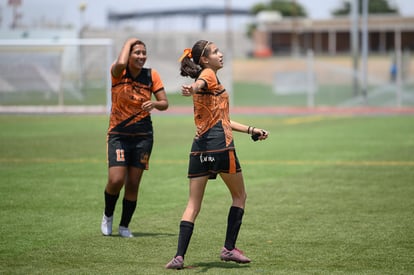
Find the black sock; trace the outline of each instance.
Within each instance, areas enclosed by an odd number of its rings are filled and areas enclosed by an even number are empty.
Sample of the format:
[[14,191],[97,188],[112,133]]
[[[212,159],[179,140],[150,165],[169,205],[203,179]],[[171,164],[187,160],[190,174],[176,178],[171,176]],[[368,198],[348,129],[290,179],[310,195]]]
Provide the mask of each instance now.
[[233,250],[235,247],[238,235],[242,222],[243,215],[244,213],[244,209],[237,207],[232,206],[229,211],[228,218],[226,237],[224,247],[229,250]]
[[137,202],[138,201],[132,201],[126,200],[124,197],[123,202],[123,206],[121,219],[120,224],[120,226],[128,227],[136,208]]
[[109,217],[113,216],[114,211],[117,200],[118,200],[119,194],[115,195],[108,194],[105,190],[104,194],[105,206],[105,211],[104,209],[105,215],[105,216]]
[[180,224],[179,237],[178,242],[178,246],[176,256],[182,256],[183,258],[186,253],[193,232],[194,224],[194,223],[186,221],[181,221]]

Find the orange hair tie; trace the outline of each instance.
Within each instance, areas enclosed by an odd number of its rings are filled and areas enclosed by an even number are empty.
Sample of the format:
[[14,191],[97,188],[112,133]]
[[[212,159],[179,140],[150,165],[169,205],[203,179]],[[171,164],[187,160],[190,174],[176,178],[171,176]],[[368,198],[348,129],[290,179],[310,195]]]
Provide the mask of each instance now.
[[178,61],[181,62],[184,58],[188,56],[190,58],[192,58],[192,49],[188,48],[187,48],[183,50],[185,51],[184,52],[181,56]]

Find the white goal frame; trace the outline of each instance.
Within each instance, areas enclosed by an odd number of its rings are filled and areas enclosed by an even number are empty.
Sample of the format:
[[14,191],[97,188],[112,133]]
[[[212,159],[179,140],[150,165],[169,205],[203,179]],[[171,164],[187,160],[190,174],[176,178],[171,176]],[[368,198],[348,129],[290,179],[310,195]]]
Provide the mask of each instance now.
[[112,39],[0,39],[0,47],[55,47],[78,46],[104,46],[106,49],[105,65],[108,72],[105,76],[106,88],[106,105],[104,106],[95,105],[79,106],[69,106],[63,104],[63,92],[59,92],[59,103],[56,105],[28,106],[29,105],[20,106],[2,106],[0,102],[0,113],[109,113],[111,102],[111,79],[109,69],[113,61],[113,50],[114,44]]

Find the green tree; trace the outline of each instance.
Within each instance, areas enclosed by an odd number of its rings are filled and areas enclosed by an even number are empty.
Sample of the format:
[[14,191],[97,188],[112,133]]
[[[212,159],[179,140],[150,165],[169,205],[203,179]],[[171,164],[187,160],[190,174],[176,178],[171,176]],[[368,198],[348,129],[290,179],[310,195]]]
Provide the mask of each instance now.
[[[399,14],[399,11],[397,7],[393,7],[389,4],[387,0],[369,0],[368,5],[368,13],[371,14]],[[342,5],[343,6],[336,9],[331,13],[336,16],[341,15],[349,15],[351,11],[351,5],[352,1],[346,0],[347,1],[343,1]],[[360,15],[362,12],[362,6],[363,0],[358,0],[358,8]]]
[[259,3],[255,5],[251,8],[251,10],[253,14],[257,14],[262,11],[276,11],[280,12],[282,16],[286,17],[299,16],[303,17],[307,17],[307,13],[304,7],[293,0],[273,0],[266,4],[262,3]]
[[[254,5],[251,9],[251,13],[256,15],[262,11],[277,11],[284,17],[296,17],[294,16],[303,17],[307,17],[307,13],[305,8],[294,0],[272,0],[268,3],[259,3]],[[247,36],[251,38],[252,34],[257,27],[258,26],[254,23],[247,25]]]

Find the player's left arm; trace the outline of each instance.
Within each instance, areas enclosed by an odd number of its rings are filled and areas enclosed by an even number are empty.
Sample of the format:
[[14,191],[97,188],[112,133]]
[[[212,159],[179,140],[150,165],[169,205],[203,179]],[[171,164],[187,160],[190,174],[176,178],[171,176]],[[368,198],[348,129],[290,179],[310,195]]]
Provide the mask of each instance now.
[[167,109],[169,105],[168,100],[166,93],[164,89],[158,90],[155,94],[156,101],[152,101],[153,103],[154,108],[158,110],[163,111]]
[[160,111],[163,111],[167,109],[169,105],[167,96],[160,77],[157,71],[153,69],[152,68],[151,75],[153,83],[153,84],[152,88],[154,92],[153,91],[156,100],[151,100],[147,101],[142,104],[142,109],[149,112],[155,108],[156,109]]
[[154,109],[161,111],[167,110],[167,109],[169,105],[166,93],[164,89],[163,88],[159,90],[154,94],[156,100],[149,100],[143,103],[142,104],[142,109],[145,111],[149,112],[153,110]]
[[268,138],[269,132],[263,129],[254,127],[252,126],[245,125],[232,120],[230,122],[232,130],[235,131],[239,132],[246,133],[252,136],[257,136],[258,141],[259,140],[264,140]]

